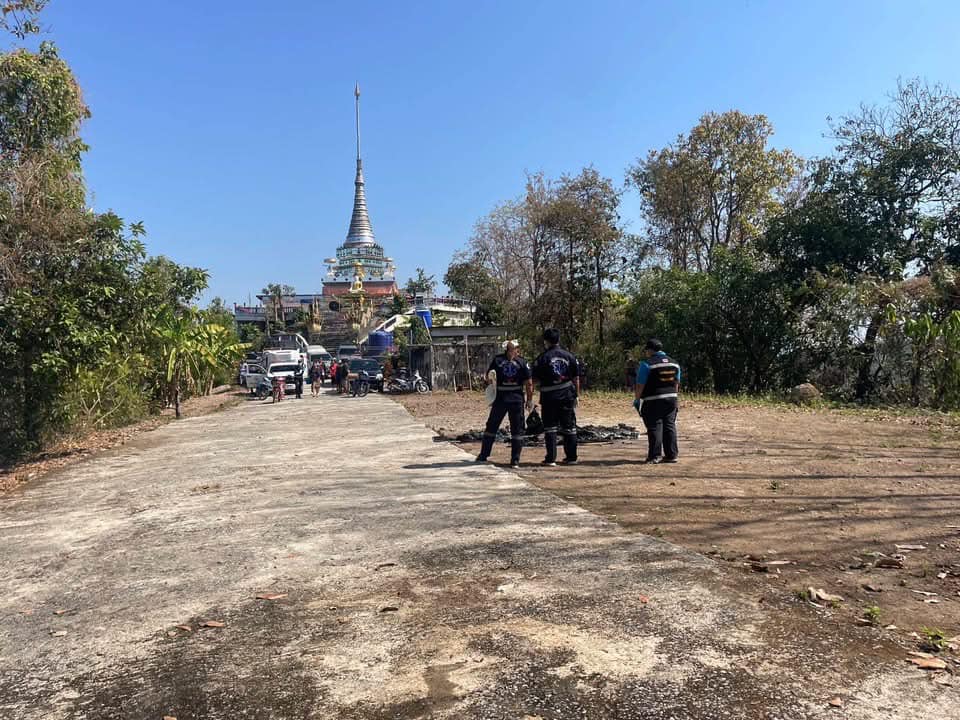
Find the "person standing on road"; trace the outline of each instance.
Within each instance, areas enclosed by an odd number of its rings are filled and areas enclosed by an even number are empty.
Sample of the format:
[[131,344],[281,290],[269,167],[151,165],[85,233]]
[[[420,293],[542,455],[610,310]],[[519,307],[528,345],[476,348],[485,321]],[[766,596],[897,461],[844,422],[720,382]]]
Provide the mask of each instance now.
[[297,368],[294,373],[294,377],[295,395],[296,399],[302,399],[304,367],[302,362],[297,364]]
[[526,361],[520,356],[517,344],[508,341],[505,347],[505,352],[494,357],[488,370],[496,373],[497,397],[491,407],[483,435],[480,453],[476,459],[477,462],[486,462],[491,452],[500,426],[505,416],[509,417],[511,436],[511,454],[510,467],[518,468],[525,434],[524,409],[524,395],[526,395],[526,406],[528,410],[532,408],[533,388],[530,369]]
[[648,433],[648,452],[645,463],[654,464],[662,462],[673,463],[678,462],[678,442],[676,424],[678,409],[678,397],[681,374],[680,366],[664,353],[662,341],[652,337],[645,345],[646,360],[641,363],[637,370],[634,406],[640,414]]
[[542,332],[546,350],[534,361],[532,375],[539,382],[541,407],[546,451],[546,456],[542,464],[550,467],[557,465],[557,434],[562,435],[565,458],[560,462],[565,465],[577,464],[576,410],[580,386],[580,366],[576,356],[559,346],[560,332],[552,327]]
[[309,370],[309,379],[311,386],[311,393],[312,397],[317,397],[320,389],[321,365],[320,361],[314,361]]

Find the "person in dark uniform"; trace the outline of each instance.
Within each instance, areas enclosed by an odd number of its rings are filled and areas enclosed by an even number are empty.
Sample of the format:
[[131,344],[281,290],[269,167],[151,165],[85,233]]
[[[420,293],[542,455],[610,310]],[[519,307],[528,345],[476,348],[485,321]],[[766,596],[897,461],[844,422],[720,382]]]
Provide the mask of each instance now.
[[299,363],[294,375],[295,393],[295,397],[298,399],[302,399],[303,384],[304,378],[304,367],[303,363]]
[[634,406],[640,414],[648,433],[648,453],[645,462],[654,464],[662,462],[673,463],[678,462],[678,444],[676,422],[681,369],[663,350],[663,345],[657,338],[650,338],[646,344],[645,349],[646,360],[641,363],[637,371]]
[[519,354],[517,346],[512,342],[508,342],[505,347],[505,352],[494,357],[488,370],[496,373],[497,396],[492,405],[483,435],[480,453],[476,459],[477,462],[486,462],[492,450],[498,430],[505,416],[509,417],[511,436],[511,467],[518,468],[525,431],[524,412],[524,396],[526,396],[526,408],[532,408],[533,387],[528,363]]
[[559,345],[560,334],[557,329],[547,328],[542,335],[547,350],[535,359],[532,372],[540,387],[540,400],[546,449],[546,456],[542,464],[555,467],[557,458],[557,434],[562,435],[565,458],[560,462],[566,465],[577,464],[576,408],[580,387],[580,364],[577,358]]

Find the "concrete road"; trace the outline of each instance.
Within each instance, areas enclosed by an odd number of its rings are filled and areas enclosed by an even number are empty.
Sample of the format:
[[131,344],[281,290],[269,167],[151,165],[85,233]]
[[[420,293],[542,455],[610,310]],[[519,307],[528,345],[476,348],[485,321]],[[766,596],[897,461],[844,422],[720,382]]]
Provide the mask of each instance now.
[[[520,720],[580,718],[960,718],[960,695],[906,664],[904,649],[888,644],[881,630],[840,627],[824,612],[800,606],[765,580],[727,574],[710,560],[649,537],[631,535],[495,466],[478,466],[454,446],[434,442],[430,433],[387,398],[343,399],[328,396],[276,404],[250,402],[216,415],[182,420],[143,436],[131,445],[62,471],[0,500],[0,613],[0,717],[19,720],[108,719],[481,718]],[[838,696],[841,711],[826,704]]]

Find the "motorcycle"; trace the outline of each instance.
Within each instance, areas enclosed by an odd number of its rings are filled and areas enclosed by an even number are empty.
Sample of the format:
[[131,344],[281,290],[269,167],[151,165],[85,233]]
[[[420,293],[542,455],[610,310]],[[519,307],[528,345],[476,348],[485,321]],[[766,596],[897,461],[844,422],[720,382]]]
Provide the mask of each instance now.
[[367,395],[370,389],[370,376],[366,371],[360,370],[356,379],[351,380],[351,391],[353,397],[363,397]]
[[270,396],[273,391],[273,386],[270,378],[264,376],[259,381],[256,387],[253,391],[258,400],[262,400]]
[[399,394],[404,393],[415,392],[421,394],[429,393],[429,387],[425,380],[421,377],[417,370],[412,377],[406,374],[400,375],[391,379],[385,389],[389,393],[394,393]]
[[286,379],[283,377],[274,377],[272,385],[272,402],[275,403],[284,400],[285,396],[285,389]]

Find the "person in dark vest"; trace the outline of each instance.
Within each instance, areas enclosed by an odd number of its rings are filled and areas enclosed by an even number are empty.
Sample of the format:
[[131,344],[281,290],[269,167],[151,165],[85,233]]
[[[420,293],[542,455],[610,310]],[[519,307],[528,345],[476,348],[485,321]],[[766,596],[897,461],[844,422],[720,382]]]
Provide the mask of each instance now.
[[525,425],[524,418],[524,396],[526,396],[526,408],[532,409],[533,388],[530,369],[527,363],[519,354],[517,346],[512,342],[507,342],[505,348],[505,352],[494,357],[488,369],[496,374],[497,396],[491,407],[483,435],[480,453],[476,459],[477,462],[486,462],[492,450],[498,430],[505,416],[509,417],[511,436],[511,457],[510,464],[513,469],[519,467],[521,451],[523,445]]
[[678,408],[678,397],[681,374],[680,366],[665,353],[661,341],[652,337],[645,345],[646,360],[639,365],[636,378],[634,406],[640,414],[648,433],[648,453],[645,462],[654,464],[662,462],[673,463],[678,462],[678,442],[676,424]]
[[574,355],[561,347],[559,330],[548,328],[542,333],[546,349],[534,362],[532,372],[539,384],[546,453],[543,466],[555,466],[557,458],[557,436],[559,432],[563,439],[564,457],[561,464],[572,465],[577,463],[576,407],[580,388],[580,363]]
[[303,363],[299,363],[294,375],[295,393],[295,397],[298,399],[302,399],[303,384],[304,378],[304,367]]

